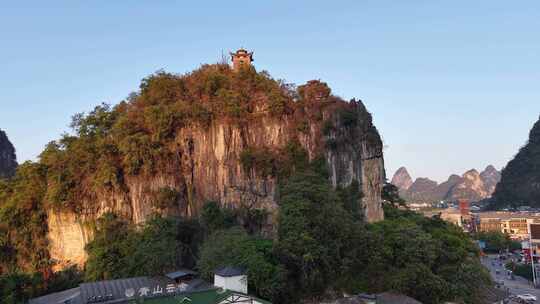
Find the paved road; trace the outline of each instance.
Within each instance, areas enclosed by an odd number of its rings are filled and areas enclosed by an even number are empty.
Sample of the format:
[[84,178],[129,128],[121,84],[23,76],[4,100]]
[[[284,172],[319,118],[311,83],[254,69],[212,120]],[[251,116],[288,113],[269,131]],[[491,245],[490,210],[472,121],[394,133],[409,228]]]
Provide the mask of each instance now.
[[[532,294],[536,296],[540,300],[540,289],[535,289],[529,281],[519,276],[515,276],[515,280],[511,280],[506,274],[506,271],[504,267],[504,261],[501,262],[497,257],[497,255],[489,255],[489,256],[482,258],[482,262],[487,269],[489,270],[494,281],[503,281],[505,287],[509,289],[510,294],[516,295],[523,294]],[[499,274],[496,274],[496,270],[499,270]],[[536,303],[540,303],[538,300]]]

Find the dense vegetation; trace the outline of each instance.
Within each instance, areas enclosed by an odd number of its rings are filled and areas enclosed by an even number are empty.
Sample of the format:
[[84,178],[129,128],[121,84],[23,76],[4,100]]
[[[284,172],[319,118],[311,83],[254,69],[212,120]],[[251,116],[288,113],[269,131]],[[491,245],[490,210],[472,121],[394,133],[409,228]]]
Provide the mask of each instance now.
[[218,230],[203,245],[198,266],[208,278],[213,269],[224,264],[232,264],[244,267],[248,270],[251,288],[260,295],[280,303],[297,303],[301,299],[320,299],[344,292],[352,293],[394,290],[411,296],[425,303],[442,303],[449,300],[456,300],[466,303],[482,303],[481,293],[490,283],[489,276],[479,262],[477,249],[469,237],[458,228],[437,218],[431,219],[409,211],[403,211],[393,206],[402,203],[391,187],[387,187],[385,197],[389,203],[385,208],[387,219],[381,222],[368,225],[358,220],[344,208],[345,204],[338,193],[331,188],[323,173],[311,169],[301,172],[297,172],[282,186],[277,240],[273,242],[249,235],[237,228]]
[[89,255],[85,271],[85,279],[89,281],[106,280],[135,276],[152,275],[158,275],[173,271],[182,266],[190,268],[194,266],[199,243],[202,237],[200,226],[197,221],[168,218],[163,218],[157,215],[147,221],[139,230],[113,214],[107,213],[99,220],[96,229],[96,235],[93,241],[88,244],[86,249]]
[[501,180],[497,186],[494,194],[491,206],[492,209],[525,206],[540,207],[540,120],[535,123],[530,132],[528,141],[519,151],[503,170]]
[[8,138],[4,131],[0,130],[0,178],[4,178],[13,176],[17,165],[15,151],[14,147]]

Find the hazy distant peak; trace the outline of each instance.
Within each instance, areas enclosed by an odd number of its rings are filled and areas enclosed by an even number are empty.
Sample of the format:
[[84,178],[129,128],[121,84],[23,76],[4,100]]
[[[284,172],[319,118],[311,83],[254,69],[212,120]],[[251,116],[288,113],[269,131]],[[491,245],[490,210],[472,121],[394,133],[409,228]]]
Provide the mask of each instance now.
[[469,177],[473,177],[478,176],[481,174],[475,169],[471,169],[467,171],[463,174],[463,175],[464,178]]
[[395,185],[399,189],[406,190],[410,188],[410,187],[413,183],[413,181],[410,175],[405,167],[400,167],[395,173],[391,181],[391,183]]
[[[494,191],[496,186],[500,179],[500,172],[496,170],[494,166],[490,165],[481,173],[475,169],[470,169],[461,175],[455,174],[451,174],[446,181],[440,184],[426,177],[418,178],[407,189],[403,188],[401,193],[408,201],[435,201],[442,200],[451,201],[459,199],[464,199],[472,201],[477,201],[491,196]],[[396,173],[402,175],[408,172],[402,167]]]
[[489,165],[485,168],[483,172],[491,172],[498,171],[494,166],[490,164],[491,165]]
[[448,179],[447,181],[451,182],[452,181],[460,181],[462,177],[456,174],[451,174]]

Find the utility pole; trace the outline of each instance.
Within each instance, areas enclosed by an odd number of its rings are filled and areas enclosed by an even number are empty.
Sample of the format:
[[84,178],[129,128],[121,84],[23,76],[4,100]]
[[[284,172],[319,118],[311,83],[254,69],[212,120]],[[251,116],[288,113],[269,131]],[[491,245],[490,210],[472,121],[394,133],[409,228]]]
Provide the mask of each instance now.
[[533,285],[535,289],[537,285],[536,282],[536,272],[534,264],[534,259],[532,242],[532,238],[530,232],[529,234],[529,248],[531,260],[531,264],[533,277]]

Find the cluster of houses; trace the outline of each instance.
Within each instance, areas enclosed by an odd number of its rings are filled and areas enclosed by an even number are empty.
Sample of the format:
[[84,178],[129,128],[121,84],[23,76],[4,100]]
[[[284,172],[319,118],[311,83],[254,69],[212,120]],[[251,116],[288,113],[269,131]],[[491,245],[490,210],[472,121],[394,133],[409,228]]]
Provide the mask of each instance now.
[[529,239],[531,231],[531,225],[540,224],[540,213],[522,212],[497,211],[487,212],[470,212],[472,211],[456,208],[449,208],[437,212],[423,213],[429,216],[438,215],[443,219],[456,225],[462,228],[467,232],[500,232],[509,235],[510,239],[520,241]]
[[525,257],[533,256],[535,260],[540,259],[540,212],[525,207],[520,210],[512,211],[496,211],[482,212],[476,209],[469,208],[467,203],[463,202],[457,206],[443,209],[423,211],[424,215],[431,217],[431,216],[438,215],[444,220],[461,227],[464,231],[473,233],[480,232],[500,232],[506,234],[513,240],[521,242],[522,252]]

